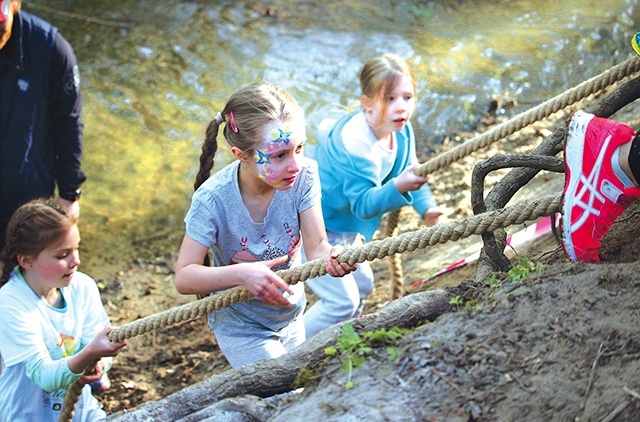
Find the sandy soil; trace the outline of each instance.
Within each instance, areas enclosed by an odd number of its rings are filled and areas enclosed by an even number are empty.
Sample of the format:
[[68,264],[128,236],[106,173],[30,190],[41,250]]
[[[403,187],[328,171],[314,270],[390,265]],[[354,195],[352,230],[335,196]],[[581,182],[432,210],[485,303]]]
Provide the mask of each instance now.
[[[569,264],[551,233],[510,253],[514,263],[521,257],[539,265],[541,272],[533,271],[527,279],[514,280],[506,274],[495,274],[500,286],[472,285],[474,293],[451,312],[404,335],[394,346],[403,352],[393,363],[384,347],[374,349],[363,365],[353,370],[354,388],[346,389],[346,374],[339,369],[340,359],[328,360],[324,372],[313,385],[268,412],[268,420],[404,420],[411,421],[488,420],[533,421],[546,420],[579,421],[603,420],[636,421],[640,414],[640,334],[640,265],[637,261],[640,225],[635,224],[640,207],[634,206],[619,219],[604,244],[601,265]],[[110,390],[96,394],[109,414],[161,398],[229,368],[203,319],[128,339],[129,347],[120,355],[110,373],[113,384]],[[117,274],[98,274],[96,278],[105,286],[102,298],[115,326],[194,300],[176,293],[171,278],[177,243],[167,242],[176,247],[154,257],[137,260]],[[445,222],[470,215],[470,173],[476,161],[496,153],[527,152],[550,132],[543,126],[528,130],[519,140],[500,142],[431,176],[431,186],[445,210]],[[475,278],[474,263],[430,280],[432,273],[479,250],[479,237],[444,244],[403,255],[406,294],[427,289],[457,285]],[[372,262],[377,280],[376,289],[367,302],[366,313],[374,312],[390,299],[389,276],[386,259]],[[564,175],[541,173],[513,200],[561,191]],[[403,210],[400,232],[419,228],[419,221],[411,208]],[[487,184],[495,183],[506,172],[495,172]],[[474,134],[461,134],[461,142]]]

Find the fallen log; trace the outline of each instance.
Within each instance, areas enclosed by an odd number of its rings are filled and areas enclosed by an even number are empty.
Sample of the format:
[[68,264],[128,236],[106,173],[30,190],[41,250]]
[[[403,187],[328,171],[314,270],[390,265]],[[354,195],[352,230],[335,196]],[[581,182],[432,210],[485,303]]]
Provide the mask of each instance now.
[[[200,411],[222,400],[248,395],[268,397],[290,391],[302,367],[314,371],[321,367],[325,359],[325,348],[333,346],[341,332],[342,327],[347,321],[327,328],[314,336],[288,354],[273,360],[263,361],[217,374],[199,383],[176,392],[160,400],[145,403],[132,410],[118,412],[108,417],[106,421],[133,421],[176,420]],[[456,296],[461,296],[473,286],[462,283],[458,286],[411,294],[390,303],[376,312],[348,322],[352,324],[357,332],[374,331],[384,328],[389,329],[393,327],[410,328],[416,327],[428,321],[432,321],[442,314],[452,309],[450,299]]]

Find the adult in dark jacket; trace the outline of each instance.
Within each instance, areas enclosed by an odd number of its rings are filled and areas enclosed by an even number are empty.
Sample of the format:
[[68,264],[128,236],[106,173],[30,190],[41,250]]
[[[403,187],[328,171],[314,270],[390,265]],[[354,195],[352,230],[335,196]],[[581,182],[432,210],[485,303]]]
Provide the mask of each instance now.
[[86,177],[81,167],[83,132],[78,66],[72,47],[58,32],[56,28],[40,18],[21,10],[21,0],[0,0],[0,246],[4,246],[6,225],[16,208],[34,198],[54,196],[57,186],[59,202],[73,214],[78,215],[80,188]]

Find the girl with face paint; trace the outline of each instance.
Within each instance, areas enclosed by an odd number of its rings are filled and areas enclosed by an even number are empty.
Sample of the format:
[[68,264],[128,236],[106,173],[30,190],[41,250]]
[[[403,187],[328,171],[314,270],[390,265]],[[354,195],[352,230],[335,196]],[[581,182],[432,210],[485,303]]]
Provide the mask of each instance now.
[[[179,293],[206,295],[237,286],[244,286],[255,295],[253,299],[211,312],[208,316],[208,322],[224,355],[232,366],[236,367],[262,360],[277,358],[306,340],[302,315],[306,302],[302,282],[290,287],[273,271],[300,264],[302,239],[308,259],[330,256],[326,268],[332,276],[341,277],[355,268],[335,260],[342,248],[328,244],[320,204],[321,193],[316,163],[302,155],[306,137],[304,113],[295,100],[281,88],[267,83],[258,83],[245,87],[232,95],[223,109],[208,126],[200,160],[200,170],[197,176],[191,206],[185,218],[186,230],[176,266],[175,284]],[[220,127],[237,160],[211,175]],[[210,249],[213,266],[207,266],[207,256]]]

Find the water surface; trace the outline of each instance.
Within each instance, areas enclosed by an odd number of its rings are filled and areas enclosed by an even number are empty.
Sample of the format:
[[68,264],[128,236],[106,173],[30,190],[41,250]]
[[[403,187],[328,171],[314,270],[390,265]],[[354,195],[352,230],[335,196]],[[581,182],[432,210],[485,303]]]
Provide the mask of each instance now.
[[[359,107],[358,71],[366,58],[389,51],[405,57],[414,70],[418,87],[418,106],[413,121],[421,154],[434,151],[446,136],[473,128],[494,97],[515,106],[502,110],[510,116],[545,101],[627,59],[633,53],[629,45],[640,13],[637,0],[614,0],[604,3],[586,0],[546,1],[453,1],[365,1],[319,2],[307,0],[227,1],[124,0],[117,2],[101,0],[83,1],[55,0],[45,3],[23,2],[23,7],[54,23],[74,46],[80,63],[86,128],[84,166],[89,178],[83,189],[81,227],[85,244],[91,253],[109,255],[130,244],[184,233],[182,219],[188,206],[205,126],[236,89],[262,79],[287,88],[307,111],[309,141],[314,142],[314,129],[322,119]],[[216,170],[231,159],[225,144],[216,157]]]

